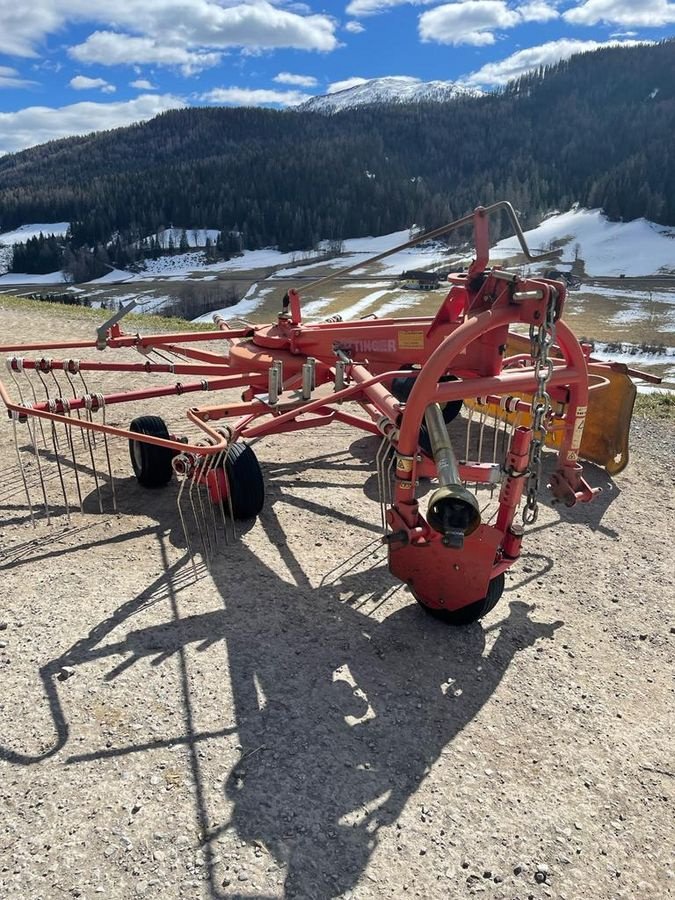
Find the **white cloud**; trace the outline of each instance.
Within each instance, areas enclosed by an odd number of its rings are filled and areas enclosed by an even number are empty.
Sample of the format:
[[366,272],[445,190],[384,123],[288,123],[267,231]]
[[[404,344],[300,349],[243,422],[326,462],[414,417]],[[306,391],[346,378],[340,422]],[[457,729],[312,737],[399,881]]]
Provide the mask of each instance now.
[[35,85],[36,82],[24,79],[16,69],[4,66],[0,66],[0,88],[10,88],[25,87]]
[[153,84],[147,79],[140,78],[130,82],[130,86],[136,89],[141,90],[148,90],[152,91],[157,90],[157,86]]
[[347,22],[344,26],[345,30],[353,34],[357,34],[361,33],[365,31],[365,27],[361,23],[357,21],[352,20]]
[[659,27],[669,24],[675,23],[675,4],[669,0],[584,0],[586,1],[563,13],[563,18],[571,24],[591,26],[600,23],[630,27]]
[[508,8],[505,0],[462,0],[462,2],[441,5],[422,14],[419,18],[419,33],[422,41],[456,45],[465,44],[480,46],[493,44],[495,40],[494,31],[500,28],[511,28],[522,20],[516,11]]
[[[2,31],[0,35],[0,53],[23,56],[35,56],[37,46],[49,36],[72,23],[98,25],[97,34],[116,34],[119,38],[126,37],[128,42],[145,41],[151,45],[128,43],[127,58],[134,48],[141,64],[150,56],[155,64],[170,65],[178,50],[191,54],[236,47],[252,49],[292,48],[306,50],[331,51],[338,46],[335,21],[330,15],[310,14],[301,3],[285,9],[263,0],[150,0],[96,0],[31,0],[30,4],[15,3],[12,9],[2,9]],[[88,61],[96,48],[110,51],[112,58],[101,57],[95,62],[117,64],[110,44],[103,46],[87,39],[74,50],[75,58]],[[9,6],[8,0],[0,0],[0,7]]]
[[82,102],[58,108],[44,107],[31,107],[9,113],[0,113],[0,153],[13,152],[56,139],[124,126],[149,119],[169,109],[182,107],[186,105],[182,98],[169,94],[159,95],[142,95],[131,101],[110,103]]
[[559,12],[549,3],[544,0],[532,0],[520,6],[516,10],[523,22],[544,22],[559,18]]
[[328,85],[327,92],[329,94],[333,94],[360,85],[367,83],[369,79],[357,76],[349,78],[343,80],[334,82]]
[[201,95],[199,99],[203,101],[220,105],[235,106],[280,106],[284,107],[295,106],[311,98],[312,95],[306,94],[299,91],[279,91],[267,89],[252,89],[235,87],[215,88]]
[[108,31],[97,31],[88,37],[85,42],[70,48],[69,55],[81,62],[108,65],[154,64],[180,67],[184,74],[189,75],[219,64],[221,60],[221,54],[216,52],[192,51],[182,46],[172,46],[160,44],[151,38],[143,37],[136,37]]
[[281,72],[272,79],[277,83],[292,85],[310,88],[316,86],[318,82],[316,78],[312,76],[307,76],[289,73],[287,72]]
[[416,5],[423,2],[433,2],[433,0],[351,0],[346,8],[346,14],[359,18],[359,17],[378,14],[396,6],[411,4]]
[[101,78],[92,78],[79,75],[72,78],[68,85],[75,90],[92,90],[99,89],[105,93],[112,93],[116,91],[116,87],[105,80]]
[[611,46],[634,46],[641,42],[633,41],[613,41],[601,42],[570,39],[561,39],[519,51],[498,62],[489,63],[462,80],[469,85],[486,87],[503,85],[507,82],[539,67],[551,65],[578,53],[588,52]]

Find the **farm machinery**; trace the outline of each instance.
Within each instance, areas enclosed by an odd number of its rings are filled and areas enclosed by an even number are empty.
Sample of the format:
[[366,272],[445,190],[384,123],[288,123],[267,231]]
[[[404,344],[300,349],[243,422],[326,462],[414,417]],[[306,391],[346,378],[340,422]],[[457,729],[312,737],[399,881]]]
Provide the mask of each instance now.
[[[370,262],[462,227],[473,226],[475,254],[467,270],[448,275],[449,290],[434,316],[304,322],[299,291],[288,290],[276,322],[262,325],[214,316],[214,326],[202,331],[147,335],[125,333],[120,323],[130,304],[98,329],[95,340],[2,346],[18,400],[0,383],[17,449],[18,470],[32,520],[50,517],[50,492],[62,495],[58,507],[67,514],[82,503],[81,473],[93,473],[98,501],[106,490],[116,504],[109,439],[128,440],[131,466],[140,486],[157,489],[178,480],[178,507],[194,564],[193,541],[205,556],[214,551],[219,535],[231,533],[237,520],[256,517],[265,507],[263,473],[250,442],[255,439],[342,423],[381,439],[375,459],[389,569],[427,610],[452,625],[475,621],[495,606],[504,588],[504,573],[518,559],[526,527],[537,521],[539,496],[546,480],[555,500],[567,506],[591,501],[597,492],[584,479],[580,459],[589,460],[616,475],[628,462],[627,434],[636,391],[625,365],[595,361],[562,319],[568,284],[555,278],[521,275],[489,264],[489,216],[506,212],[528,261],[551,258],[531,255],[511,205],[501,201],[372,258]],[[136,416],[127,428],[108,420],[109,411],[121,404],[137,405],[194,394],[209,393],[209,403],[186,408],[182,431],[154,413]],[[151,383],[104,392],[91,391],[87,382],[98,375]],[[84,349],[101,358],[85,360],[73,356]],[[427,479],[428,503],[419,495]],[[76,500],[67,497],[74,481]]]

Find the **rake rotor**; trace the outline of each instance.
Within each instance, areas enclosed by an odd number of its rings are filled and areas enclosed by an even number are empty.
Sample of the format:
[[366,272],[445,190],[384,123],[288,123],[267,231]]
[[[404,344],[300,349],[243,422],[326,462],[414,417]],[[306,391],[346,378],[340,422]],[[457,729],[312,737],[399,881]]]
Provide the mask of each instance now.
[[[213,329],[190,333],[146,335],[124,333],[119,323],[130,305],[98,329],[95,341],[6,346],[7,369],[18,400],[0,382],[0,394],[7,408],[17,450],[16,490],[24,493],[31,522],[83,510],[87,504],[118,510],[114,468],[120,457],[118,441],[128,442],[134,475],[144,488],[161,488],[176,479],[178,509],[194,565],[195,549],[208,559],[236,533],[236,520],[258,516],[264,505],[263,473],[247,441],[341,422],[381,438],[375,461],[389,566],[423,605],[453,624],[483,616],[499,599],[504,573],[519,556],[524,530],[516,518],[524,497],[524,523],[536,521],[544,449],[551,446],[559,454],[551,485],[555,497],[568,505],[591,499],[596,492],[583,479],[579,458],[588,458],[616,472],[628,462],[625,435],[635,392],[625,366],[595,363],[561,319],[568,287],[562,280],[522,277],[489,265],[488,215],[507,212],[528,260],[550,258],[530,255],[511,205],[501,202],[395,248],[373,260],[472,223],[476,255],[468,271],[449,276],[450,289],[434,317],[303,323],[299,293],[289,290],[276,323],[232,326],[216,315]],[[127,429],[109,419],[118,406],[143,410],[147,403],[201,393],[213,394],[213,404],[187,407],[179,433],[172,433],[159,415],[139,415]],[[616,439],[603,449],[592,424],[587,445],[583,440],[594,398],[609,390],[617,411]],[[425,515],[420,511],[419,484],[428,479],[436,481]],[[69,358],[72,351],[104,351],[104,360]],[[118,381],[153,381],[153,387],[119,387]],[[530,329],[530,341],[512,330],[520,326]],[[93,379],[105,382],[95,391],[88,386]]]

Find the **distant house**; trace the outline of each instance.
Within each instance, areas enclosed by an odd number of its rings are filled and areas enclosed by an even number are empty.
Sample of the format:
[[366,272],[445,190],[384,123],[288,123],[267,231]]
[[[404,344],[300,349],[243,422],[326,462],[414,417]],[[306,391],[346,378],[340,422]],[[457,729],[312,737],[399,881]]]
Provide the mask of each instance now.
[[430,272],[422,270],[411,270],[403,272],[398,279],[403,282],[402,286],[404,289],[417,290],[431,290],[437,288],[440,283],[439,275],[434,272]]

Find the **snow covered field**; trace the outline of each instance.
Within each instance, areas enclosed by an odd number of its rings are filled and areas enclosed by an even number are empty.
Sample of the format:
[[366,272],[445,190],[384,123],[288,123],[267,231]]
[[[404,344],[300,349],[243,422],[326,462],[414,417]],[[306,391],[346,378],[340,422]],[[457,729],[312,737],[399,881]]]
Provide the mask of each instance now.
[[[599,210],[573,209],[568,212],[549,216],[536,228],[524,233],[530,250],[541,252],[558,246],[562,247],[561,264],[572,264],[576,257],[583,260],[586,273],[592,276],[646,276],[661,273],[675,273],[675,228],[656,225],[644,219],[639,219],[629,222],[610,222]],[[515,238],[508,238],[499,242],[491,251],[491,260],[496,261],[521,253],[520,246]]]

